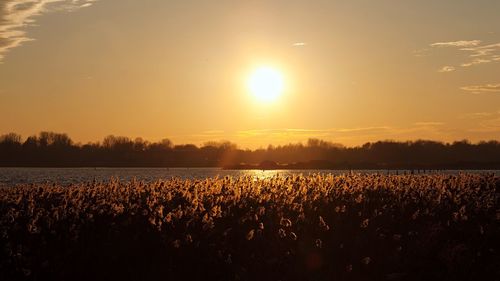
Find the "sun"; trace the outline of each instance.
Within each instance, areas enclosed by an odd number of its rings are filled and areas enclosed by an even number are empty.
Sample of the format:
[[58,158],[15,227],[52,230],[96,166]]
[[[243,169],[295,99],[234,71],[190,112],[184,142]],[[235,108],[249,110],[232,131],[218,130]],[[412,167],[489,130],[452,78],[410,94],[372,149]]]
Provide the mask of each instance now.
[[263,66],[255,69],[251,75],[248,80],[248,87],[250,91],[259,101],[266,102],[270,102],[274,101],[282,94],[284,87],[283,75],[277,70],[271,67]]

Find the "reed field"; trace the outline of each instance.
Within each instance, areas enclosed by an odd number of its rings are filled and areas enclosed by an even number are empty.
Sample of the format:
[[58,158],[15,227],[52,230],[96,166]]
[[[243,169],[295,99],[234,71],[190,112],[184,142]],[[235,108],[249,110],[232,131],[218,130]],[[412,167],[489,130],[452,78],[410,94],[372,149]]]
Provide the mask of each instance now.
[[407,175],[347,174],[341,175],[276,176],[270,178],[240,177],[208,178],[204,180],[174,179],[145,183],[137,181],[123,182],[112,179],[106,182],[91,182],[67,186],[52,184],[21,185],[0,188],[0,280],[500,280],[500,177],[488,174],[428,175]]

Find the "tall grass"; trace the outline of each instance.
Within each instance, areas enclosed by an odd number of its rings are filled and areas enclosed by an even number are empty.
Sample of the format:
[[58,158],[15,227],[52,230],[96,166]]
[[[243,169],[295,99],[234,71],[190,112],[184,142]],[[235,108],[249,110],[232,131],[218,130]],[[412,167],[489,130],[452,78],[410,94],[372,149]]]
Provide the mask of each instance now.
[[174,179],[147,184],[135,181],[124,183],[117,181],[84,183],[67,187],[47,184],[0,188],[0,276],[2,280],[105,280],[419,280],[498,280],[500,276],[500,179],[491,175],[353,175],[322,175],[279,177],[256,179],[251,177],[192,180]]

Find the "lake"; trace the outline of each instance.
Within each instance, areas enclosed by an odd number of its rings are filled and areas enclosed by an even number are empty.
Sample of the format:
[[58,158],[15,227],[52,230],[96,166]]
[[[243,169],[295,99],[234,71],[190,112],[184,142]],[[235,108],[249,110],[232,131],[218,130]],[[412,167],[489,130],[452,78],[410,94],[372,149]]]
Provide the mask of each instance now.
[[[225,170],[218,168],[0,168],[0,186],[9,186],[22,184],[43,183],[55,183],[65,185],[93,181],[107,181],[112,178],[116,178],[122,181],[129,181],[135,178],[140,181],[149,182],[161,179],[179,178],[188,179],[203,179],[209,177],[218,177],[231,176],[236,177],[249,175],[258,178],[263,178],[281,175],[297,175],[302,174],[307,175],[316,173],[340,175],[351,172],[347,170],[270,170],[266,171],[256,170]],[[376,170],[353,170],[352,173],[369,173],[394,174],[411,173],[411,171],[403,170],[396,171]],[[500,177],[500,170],[465,171],[470,173],[493,173]],[[452,170],[446,170],[444,171],[432,171],[427,173],[436,173],[457,174],[464,171]]]

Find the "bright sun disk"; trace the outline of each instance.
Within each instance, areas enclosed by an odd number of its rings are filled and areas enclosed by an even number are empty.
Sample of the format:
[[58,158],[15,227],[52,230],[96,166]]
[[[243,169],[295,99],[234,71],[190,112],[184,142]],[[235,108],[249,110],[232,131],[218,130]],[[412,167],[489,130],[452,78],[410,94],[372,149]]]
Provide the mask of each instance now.
[[265,102],[270,102],[275,100],[282,94],[284,86],[283,78],[281,73],[275,69],[268,67],[260,67],[255,70],[251,75],[248,81],[248,85],[249,89],[254,96],[259,100]]

